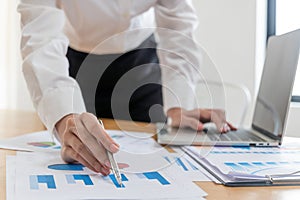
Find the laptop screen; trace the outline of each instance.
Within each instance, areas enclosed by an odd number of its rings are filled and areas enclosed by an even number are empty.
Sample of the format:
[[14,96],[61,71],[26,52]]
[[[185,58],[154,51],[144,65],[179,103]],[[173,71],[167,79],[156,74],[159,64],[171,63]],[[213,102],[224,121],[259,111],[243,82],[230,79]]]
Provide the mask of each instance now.
[[274,136],[281,137],[285,127],[291,94],[295,77],[297,66],[299,59],[300,33],[300,29],[280,36],[274,36],[269,39],[266,58],[265,62],[256,104],[254,113],[252,126],[260,131],[270,134]]

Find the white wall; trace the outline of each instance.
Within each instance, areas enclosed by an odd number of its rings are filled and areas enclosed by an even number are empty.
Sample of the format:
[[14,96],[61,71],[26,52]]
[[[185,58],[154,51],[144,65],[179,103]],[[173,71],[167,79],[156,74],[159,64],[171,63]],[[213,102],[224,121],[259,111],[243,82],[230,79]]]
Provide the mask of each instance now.
[[[224,1],[216,0],[193,0],[194,4],[198,14],[199,20],[199,26],[195,36],[199,42],[213,61],[224,82],[228,82],[240,85],[245,85],[250,91],[252,98],[252,103],[257,90],[257,76],[260,76],[263,64],[266,33],[266,20],[265,16],[266,12],[266,2],[261,0],[228,0]],[[226,99],[228,104],[233,105],[230,107],[226,106],[228,116],[229,120],[235,122],[239,121],[233,117],[242,110],[236,108],[243,101],[239,98]],[[205,76],[215,80],[215,74],[210,67],[206,67],[204,62],[203,72]],[[251,106],[246,119],[246,126],[250,124],[253,106]],[[257,21],[257,11],[260,17]],[[258,46],[261,50],[257,51]],[[257,28],[260,29],[258,34]]]
[[17,5],[20,0],[1,1],[0,14],[0,27],[2,28],[0,34],[0,100],[0,109],[7,109],[28,110],[32,111],[34,110],[26,87],[24,78],[22,74],[21,62],[20,47],[20,17],[17,11]]
[[[258,88],[264,60],[266,44],[266,0],[228,0],[224,1],[220,0],[193,0],[199,19],[199,26],[196,33],[196,37],[198,41],[202,46],[215,64],[224,82],[228,82],[245,85],[250,91],[252,98],[252,105],[247,115],[245,126],[250,126],[253,113],[253,107]],[[300,123],[298,122],[300,117],[300,103],[293,103],[292,102],[286,131],[287,135],[300,137]],[[229,121],[233,121],[234,123],[238,123],[237,114],[241,110],[239,106],[242,102],[236,98],[232,98],[232,94],[227,96],[226,101]],[[203,70],[205,75],[210,79],[214,79],[215,71],[204,64]]]

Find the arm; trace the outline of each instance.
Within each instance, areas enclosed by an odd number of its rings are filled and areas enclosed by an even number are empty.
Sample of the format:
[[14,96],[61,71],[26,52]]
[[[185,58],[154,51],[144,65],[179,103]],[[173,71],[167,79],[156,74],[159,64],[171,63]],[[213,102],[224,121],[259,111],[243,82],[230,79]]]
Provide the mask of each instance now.
[[57,130],[57,136],[61,143],[62,148],[61,151],[62,158],[67,162],[79,162],[91,169],[104,174],[108,174],[110,165],[106,153],[106,149],[114,153],[118,151],[118,146],[100,125],[96,117],[91,114],[85,112],[85,108],[80,89],[77,82],[69,76],[68,71],[69,66],[66,54],[69,43],[67,38],[63,33],[65,18],[63,11],[57,8],[55,0],[22,0],[17,9],[21,13],[22,31],[21,51],[24,60],[23,65],[23,71],[33,103],[42,121],[50,131]]
[[65,21],[64,12],[56,7],[56,1],[52,0],[45,0],[41,1],[35,0],[22,0],[18,7],[21,17],[22,30],[21,49],[23,60],[23,72],[33,103],[42,121],[49,131],[53,131],[56,123],[64,116],[71,113],[81,113],[86,111],[80,89],[76,81],[68,76],[68,61],[65,55],[69,44],[68,40],[63,31]]
[[193,33],[197,25],[197,18],[190,1],[184,0],[175,0],[171,1],[165,0],[159,0],[155,8],[155,15],[157,26],[158,27],[156,32],[158,37],[158,54],[162,71],[163,90],[164,106],[166,111],[173,107],[181,107],[187,109],[192,109],[195,105],[194,101],[195,97],[194,89],[196,84],[200,77],[200,72],[199,70],[201,58],[201,53],[194,40]]

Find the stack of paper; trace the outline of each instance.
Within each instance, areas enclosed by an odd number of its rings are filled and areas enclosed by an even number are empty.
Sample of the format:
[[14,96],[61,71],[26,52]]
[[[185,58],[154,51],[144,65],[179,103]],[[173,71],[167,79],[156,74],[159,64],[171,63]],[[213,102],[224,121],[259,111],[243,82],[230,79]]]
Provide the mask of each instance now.
[[212,148],[207,152],[205,147],[185,147],[185,150],[196,159],[209,171],[217,177],[223,184],[232,186],[247,185],[300,185],[300,147],[293,148],[291,147],[287,148],[285,147],[279,148],[253,147],[216,147]]
[[[108,132],[121,146],[120,152],[115,155],[117,161],[121,163],[126,163],[129,167],[121,169],[123,184],[122,188],[117,184],[113,175],[105,176],[100,175],[93,172],[79,164],[66,164],[61,160],[58,143],[51,144],[51,137],[39,139],[38,134],[48,135],[44,132],[37,133],[30,136],[18,138],[14,138],[15,144],[22,145],[22,148],[30,150],[33,145],[35,152],[18,152],[16,156],[7,156],[7,199],[69,199],[179,199],[200,199],[207,195],[202,189],[193,183],[193,181],[209,181],[208,175],[202,167],[178,148],[173,148],[168,151],[156,143],[148,134],[130,132],[112,131]],[[13,145],[9,148],[18,149],[18,147]]]

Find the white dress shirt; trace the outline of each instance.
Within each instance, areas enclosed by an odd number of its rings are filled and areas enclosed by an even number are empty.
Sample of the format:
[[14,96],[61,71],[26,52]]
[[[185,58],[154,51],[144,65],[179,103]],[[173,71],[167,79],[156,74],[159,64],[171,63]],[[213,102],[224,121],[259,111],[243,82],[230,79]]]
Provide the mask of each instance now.
[[[80,51],[101,54],[107,54],[122,53],[134,49],[154,32],[158,43],[157,50],[161,66],[162,74],[164,111],[174,107],[182,107],[186,109],[194,108],[194,100],[193,91],[195,83],[199,78],[198,71],[200,60],[199,49],[193,39],[193,33],[197,25],[197,19],[192,4],[189,0],[22,0],[17,9],[21,15],[22,31],[21,50],[23,58],[23,72],[35,107],[42,121],[51,132],[57,121],[67,114],[86,112],[81,92],[77,82],[69,76],[68,71],[69,64],[66,55],[68,46]],[[125,31],[135,33],[128,35]]]

